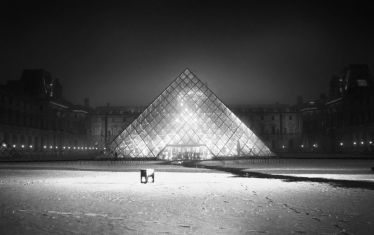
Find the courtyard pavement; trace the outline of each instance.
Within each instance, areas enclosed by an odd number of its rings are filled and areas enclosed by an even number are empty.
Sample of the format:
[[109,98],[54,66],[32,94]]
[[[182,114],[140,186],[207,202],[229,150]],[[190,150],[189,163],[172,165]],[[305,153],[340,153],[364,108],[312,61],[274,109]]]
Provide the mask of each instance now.
[[158,167],[154,184],[141,184],[139,172],[135,169],[151,167],[146,165],[134,166],[128,171],[110,171],[47,169],[7,167],[1,166],[0,173],[0,234],[371,234],[374,229],[374,191],[370,186],[372,182],[357,181],[364,185],[337,184],[333,181],[320,182],[316,180],[294,180],[272,177],[264,171],[257,176],[237,168],[229,167],[214,170],[170,165],[166,171]]

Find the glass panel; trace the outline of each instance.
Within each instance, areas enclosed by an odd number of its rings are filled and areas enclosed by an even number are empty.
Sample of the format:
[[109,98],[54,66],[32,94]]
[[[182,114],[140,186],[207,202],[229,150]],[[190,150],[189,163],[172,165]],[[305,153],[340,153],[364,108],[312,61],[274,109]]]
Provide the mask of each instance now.
[[187,70],[173,81],[152,104],[146,108],[142,114],[119,135],[115,139],[110,146],[112,150],[117,152],[117,156],[126,157],[148,157],[153,156],[161,158],[170,159],[181,157],[191,159],[208,159],[214,156],[237,156],[239,151],[241,155],[261,155],[266,156],[272,153],[259,138],[236,117],[195,75]]

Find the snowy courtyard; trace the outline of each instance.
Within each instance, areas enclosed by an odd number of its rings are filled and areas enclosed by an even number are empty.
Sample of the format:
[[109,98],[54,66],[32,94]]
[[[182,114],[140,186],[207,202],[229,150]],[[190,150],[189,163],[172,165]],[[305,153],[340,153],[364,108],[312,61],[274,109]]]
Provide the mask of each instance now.
[[310,182],[289,182],[279,179],[251,178],[238,176],[233,174],[209,170],[177,172],[156,172],[154,184],[140,184],[140,172],[121,172],[24,169],[0,169],[0,234],[210,234],[371,234],[374,229],[374,190],[362,188],[336,187],[328,183]]

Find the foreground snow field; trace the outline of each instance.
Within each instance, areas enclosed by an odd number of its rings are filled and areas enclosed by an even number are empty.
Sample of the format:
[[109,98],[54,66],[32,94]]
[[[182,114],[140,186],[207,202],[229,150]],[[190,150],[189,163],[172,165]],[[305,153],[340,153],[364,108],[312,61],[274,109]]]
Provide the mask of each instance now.
[[336,188],[324,183],[298,182],[287,182],[277,179],[262,179],[238,177],[227,173],[192,173],[156,172],[155,184],[140,184],[139,172],[109,172],[46,170],[9,170],[1,169],[0,174],[0,234],[118,234],[265,234],[371,234],[374,229],[374,191],[365,189]]

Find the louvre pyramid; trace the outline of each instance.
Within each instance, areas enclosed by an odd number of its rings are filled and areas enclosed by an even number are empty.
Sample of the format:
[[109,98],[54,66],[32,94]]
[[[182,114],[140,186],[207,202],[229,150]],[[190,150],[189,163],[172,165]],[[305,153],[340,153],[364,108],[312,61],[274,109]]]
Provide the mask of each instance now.
[[213,157],[244,156],[268,156],[272,154],[268,147],[244,124],[222,103],[210,89],[193,74],[190,70],[187,69],[177,77],[139,116],[116,137],[110,145],[111,151],[116,153],[117,157],[157,157],[163,159],[172,160],[170,155],[164,153],[168,151],[177,151],[179,146],[181,151],[187,151],[189,146],[191,151],[196,151],[197,147],[202,151],[199,159],[209,159]]

